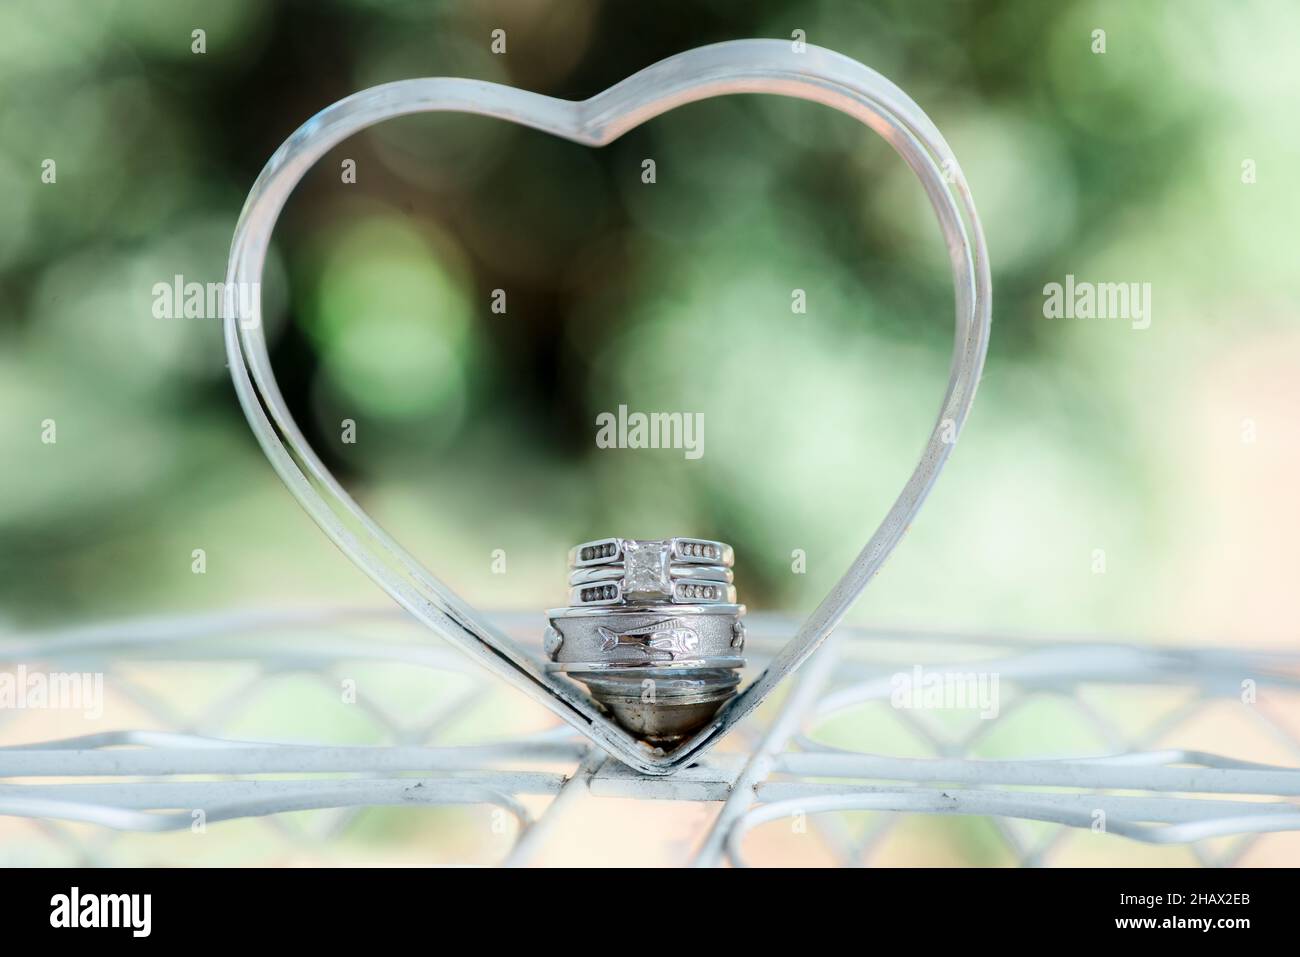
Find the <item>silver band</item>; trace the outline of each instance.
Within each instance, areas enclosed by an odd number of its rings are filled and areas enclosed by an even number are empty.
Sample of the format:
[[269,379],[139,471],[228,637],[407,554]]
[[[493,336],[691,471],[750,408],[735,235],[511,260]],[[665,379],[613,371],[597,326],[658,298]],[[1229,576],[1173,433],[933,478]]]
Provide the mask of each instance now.
[[[566,675],[581,683],[627,729],[656,746],[672,745],[714,714],[736,692],[744,663],[744,607],[736,604],[677,604],[661,601],[615,606],[572,606],[550,610],[542,644],[548,673]],[[730,585],[713,583],[715,587],[730,589]]]
[[672,563],[721,565],[730,568],[734,563],[734,551],[730,545],[718,541],[679,537],[660,541],[648,541],[611,538],[590,541],[574,547],[569,551],[569,565],[574,568],[625,563],[630,552],[642,549],[657,548],[667,552]]
[[601,660],[590,662],[547,662],[545,666],[547,671],[560,672],[599,673],[603,672],[618,674],[633,672],[639,677],[661,673],[670,675],[674,672],[685,671],[695,671],[701,669],[736,669],[745,666],[744,656],[734,655],[682,660],[631,664]]
[[[674,564],[669,567],[669,576],[673,579],[686,578],[730,584],[734,582],[734,573],[731,569],[721,566]],[[569,576],[569,586],[575,586],[624,579],[625,572],[623,565],[605,565],[574,569]]]
[[605,606],[631,604],[641,604],[647,601],[668,602],[675,604],[734,604],[736,600],[736,590],[734,586],[724,582],[698,579],[677,579],[672,581],[669,591],[648,597],[643,593],[633,594],[627,590],[624,578],[573,587],[570,591],[570,605],[576,607],[596,605]]

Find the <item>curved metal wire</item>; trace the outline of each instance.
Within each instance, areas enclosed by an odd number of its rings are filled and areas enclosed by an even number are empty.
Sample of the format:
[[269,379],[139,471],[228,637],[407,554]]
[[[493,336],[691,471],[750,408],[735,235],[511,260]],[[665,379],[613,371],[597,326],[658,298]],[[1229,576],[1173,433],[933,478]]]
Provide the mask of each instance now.
[[813,653],[850,608],[909,527],[946,462],[972,406],[987,349],[991,316],[991,281],[987,252],[978,216],[960,165],[938,129],[903,91],[867,66],[826,49],[771,40],[740,40],[694,49],[657,63],[584,102],[565,101],[491,83],[451,78],[408,79],[359,92],[324,109],[295,132],[269,160],[250,192],[232,241],[227,283],[231,288],[259,290],[271,235],[283,205],[304,174],[333,147],[351,135],[387,119],[421,112],[462,112],[510,121],[591,147],[605,146],[634,128],[681,105],[719,96],[747,93],[779,95],[821,103],[853,117],[880,134],[915,172],[929,199],[948,248],[956,299],[953,361],[941,408],[913,473],[857,558],[764,672],[695,735],[668,754],[642,744],[606,717],[575,684],[543,669],[390,536],[351,497],[327,469],[295,423],[275,379],[262,326],[260,295],[252,295],[250,316],[237,314],[242,297],[228,297],[224,316],[226,348],[236,393],[262,449],[296,499],[335,543],[400,605],[438,634],[544,706],[619,759],[646,773],[669,774],[709,750]]

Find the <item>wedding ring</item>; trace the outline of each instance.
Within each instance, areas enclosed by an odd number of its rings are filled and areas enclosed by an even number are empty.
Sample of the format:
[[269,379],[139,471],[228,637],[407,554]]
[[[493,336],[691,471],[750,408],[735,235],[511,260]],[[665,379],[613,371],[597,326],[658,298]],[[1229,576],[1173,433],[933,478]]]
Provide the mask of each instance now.
[[690,735],[735,695],[744,661],[744,606],[737,604],[732,568],[734,557],[731,547],[721,542],[687,538],[646,541],[611,538],[585,543],[570,551],[569,606],[548,611],[549,624],[542,641],[548,670],[584,683],[594,699],[626,729],[654,746],[668,747]]
[[658,541],[646,541],[609,538],[584,543],[569,550],[569,565],[574,568],[591,566],[624,564],[638,556],[648,560],[652,555],[655,560],[661,560],[665,552],[668,563],[713,564],[731,567],[734,563],[734,552],[730,545],[722,542],[690,538],[676,538]]
[[633,593],[628,591],[625,578],[573,587],[570,591],[570,602],[571,606],[638,604],[649,602],[668,602],[678,604],[689,604],[736,603],[736,591],[734,586],[721,581],[691,578],[671,580],[663,591],[640,591]]
[[[732,570],[723,566],[674,564],[669,567],[669,576],[673,579],[687,578],[731,584],[734,580],[734,574]],[[625,569],[620,565],[606,565],[575,569],[569,574],[569,585],[577,586],[623,579]]]
[[698,603],[735,603],[735,592],[731,585],[730,567],[734,561],[733,549],[725,543],[691,538],[677,538],[647,541],[616,538],[607,538],[584,543],[570,550],[570,603],[575,606],[598,604],[607,605],[647,602]]

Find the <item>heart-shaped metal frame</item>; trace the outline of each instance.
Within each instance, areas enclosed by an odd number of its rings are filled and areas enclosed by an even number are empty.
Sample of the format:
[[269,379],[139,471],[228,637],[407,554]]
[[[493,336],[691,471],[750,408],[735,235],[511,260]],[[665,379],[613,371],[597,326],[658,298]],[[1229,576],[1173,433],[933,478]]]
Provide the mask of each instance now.
[[765,672],[697,733],[666,755],[637,740],[604,716],[577,686],[542,669],[539,659],[513,642],[418,563],[353,501],[313,452],[290,415],[271,368],[261,322],[261,299],[254,295],[250,315],[237,314],[238,296],[227,296],[224,329],[232,376],[240,402],[264,451],[292,493],[334,542],[410,613],[489,668],[542,703],[622,761],[648,774],[670,774],[712,746],[817,649],[851,606],[901,538],[937,478],[971,407],[986,353],[991,313],[991,283],[983,235],[965,179],[943,137],[918,106],[893,84],[861,63],[824,49],[775,40],[740,40],[699,48],[659,62],[585,102],[566,101],[482,81],[452,78],[411,79],[364,90],[328,107],[300,127],[271,158],[251,190],[234,234],[227,281],[234,288],[258,288],[273,227],[288,196],[309,168],[344,138],[386,119],[414,113],[448,111],[497,117],[593,147],[609,144],[624,133],[683,104],[724,95],[744,93],[774,94],[822,103],[858,119],[887,139],[922,182],[947,242],[956,292],[955,348],[948,386],[938,418],[915,471],[864,549]]

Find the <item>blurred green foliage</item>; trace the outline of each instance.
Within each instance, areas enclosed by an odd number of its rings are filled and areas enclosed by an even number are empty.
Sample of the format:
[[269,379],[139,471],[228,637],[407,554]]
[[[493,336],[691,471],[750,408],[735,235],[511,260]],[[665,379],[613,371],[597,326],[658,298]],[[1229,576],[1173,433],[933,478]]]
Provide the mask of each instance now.
[[[155,282],[221,280],[236,214],[261,165],[297,126],[334,100],[371,84],[418,75],[464,75],[580,99],[669,54],[710,41],[793,32],[872,65],[910,92],[947,135],[968,174],[989,240],[995,277],[995,330],[985,383],[963,443],[927,509],[861,610],[865,618],[974,628],[1174,630],[1189,545],[1207,537],[1205,489],[1182,479],[1200,466],[1188,402],[1211,360],[1295,326],[1296,116],[1299,7],[1283,2],[765,2],[668,4],[512,3],[11,0],[0,7],[0,454],[0,602],[13,619],[87,618],[162,608],[381,597],[325,543],[262,461],[229,389],[218,321],[153,317]],[[534,608],[560,603],[564,548],[597,534],[719,536],[737,544],[741,592],[750,605],[809,609],[842,571],[903,483],[935,414],[949,359],[952,301],[944,250],[920,187],[885,143],[844,116],[810,104],[744,97],[687,106],[597,152],[483,118],[420,115],[392,122],[343,144],[309,174],[282,215],[263,291],[276,369],[300,423],[330,465],[436,572],[478,603]],[[1069,273],[1088,280],[1152,282],[1157,311],[1151,328],[1044,320],[1041,287]],[[594,416],[617,407],[705,413],[705,455],[595,448]],[[1099,578],[1089,564],[1102,546],[1117,573]],[[807,290],[808,314],[791,314],[791,290]],[[191,574],[191,550],[207,551],[208,574]],[[490,554],[506,551],[508,575],[491,574]],[[791,574],[793,550],[807,552],[807,574]],[[509,38],[504,56],[488,47],[496,27]],[[641,182],[642,159],[656,160],[656,183]],[[506,290],[507,313],[490,311],[494,289]],[[356,422],[357,443],[341,441],[342,420]],[[41,443],[44,421],[57,423],[57,444]],[[1242,183],[1243,161],[1258,164],[1258,182]],[[191,51],[196,28],[206,30],[206,53]],[[57,181],[42,182],[44,160],[56,160]]]

